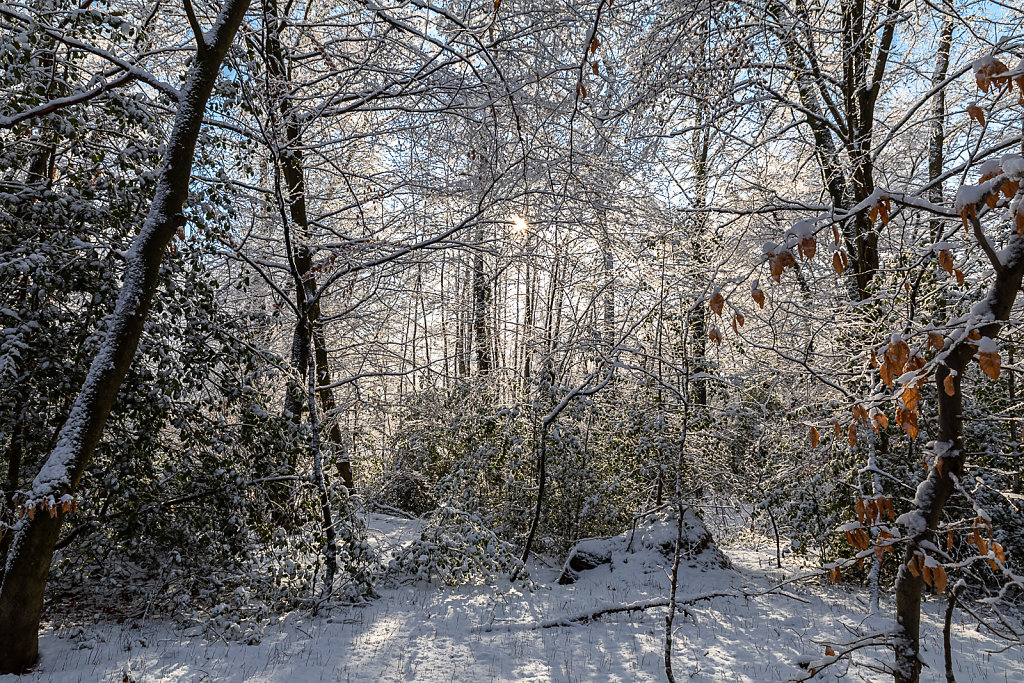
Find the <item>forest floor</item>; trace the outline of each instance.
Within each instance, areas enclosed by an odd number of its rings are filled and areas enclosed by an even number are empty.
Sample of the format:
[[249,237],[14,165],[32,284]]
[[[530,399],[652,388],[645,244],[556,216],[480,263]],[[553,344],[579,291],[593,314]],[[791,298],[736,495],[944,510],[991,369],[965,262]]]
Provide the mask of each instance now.
[[[287,681],[601,681],[664,680],[663,660],[665,607],[608,615],[583,623],[552,625],[605,607],[664,598],[667,584],[667,569],[643,562],[614,563],[584,572],[575,585],[558,586],[559,569],[539,564],[531,568],[534,590],[507,585],[447,587],[418,583],[381,591],[381,597],[362,606],[332,608],[315,616],[299,612],[283,615],[264,629],[259,643],[249,645],[217,637],[201,627],[187,628],[168,620],[98,622],[71,627],[46,628],[41,637],[41,660],[36,672],[21,679],[0,676],[0,681]],[[683,601],[711,593],[733,594],[692,602],[676,619],[674,664],[677,680],[765,682],[808,675],[800,664],[825,658],[826,645],[836,649],[860,635],[891,629],[892,609],[884,600],[879,614],[869,615],[867,593],[856,587],[803,581],[788,584],[780,591],[752,597],[807,569],[791,561],[781,571],[774,567],[774,547],[745,538],[719,543],[734,566],[725,570],[682,566],[680,596]],[[958,617],[953,629],[956,681],[1020,681],[1024,675],[1024,649],[999,652],[1005,645]],[[944,600],[928,599],[923,607],[925,681],[944,680],[941,628]],[[888,648],[858,649],[853,664],[845,660],[825,670],[814,680],[885,680],[874,665],[891,657]],[[367,521],[378,542],[399,543],[414,532],[415,523],[372,514]]]

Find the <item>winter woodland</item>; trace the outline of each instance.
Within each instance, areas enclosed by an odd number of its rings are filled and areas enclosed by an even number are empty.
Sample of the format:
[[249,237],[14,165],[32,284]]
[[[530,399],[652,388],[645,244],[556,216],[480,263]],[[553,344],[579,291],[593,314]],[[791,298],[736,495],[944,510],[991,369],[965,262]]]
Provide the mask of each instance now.
[[0,680],[649,680],[762,681],[782,680],[1013,681],[1024,675],[1024,387],[1017,386],[1024,346],[1024,8],[1015,0],[340,0],[0,0]]

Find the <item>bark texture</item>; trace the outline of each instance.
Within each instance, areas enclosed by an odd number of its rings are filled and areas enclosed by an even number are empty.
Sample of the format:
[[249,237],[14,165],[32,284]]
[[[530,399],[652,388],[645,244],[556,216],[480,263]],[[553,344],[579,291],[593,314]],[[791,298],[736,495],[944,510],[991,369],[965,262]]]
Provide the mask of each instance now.
[[[222,62],[249,5],[249,0],[227,0],[220,10],[214,29],[206,36],[195,36],[200,45],[183,89],[156,188],[155,197],[142,228],[127,256],[125,275],[115,309],[108,320],[105,339],[91,367],[54,448],[33,485],[27,505],[57,500],[63,495],[74,494],[83,473],[96,448],[121,385],[134,356],[157,285],[160,264],[167,245],[184,222],[183,209],[188,193],[194,154],[208,98],[214,86]],[[32,518],[25,517],[15,532],[0,586],[0,674],[22,672],[34,665],[38,656],[38,634],[47,576],[64,514],[53,516],[41,511]]]
[[[946,444],[941,470],[933,463],[926,480],[919,486],[914,503],[917,513],[925,523],[923,529],[911,537],[896,581],[897,627],[899,631],[895,640],[895,682],[900,683],[916,683],[920,680],[921,662],[919,658],[921,597],[924,584],[920,576],[915,577],[907,569],[907,563],[925,542],[932,542],[945,504],[955,489],[954,477],[963,477],[965,456],[963,449],[962,376],[977,350],[971,340],[965,339],[945,349],[945,364],[938,364],[935,378],[938,409],[936,443]],[[990,308],[992,321],[977,329],[983,337],[995,338],[999,334],[1020,290],[1024,273],[1024,239],[1014,236],[1006,252],[986,300]],[[944,381],[953,374],[954,395],[948,395],[944,389]]]

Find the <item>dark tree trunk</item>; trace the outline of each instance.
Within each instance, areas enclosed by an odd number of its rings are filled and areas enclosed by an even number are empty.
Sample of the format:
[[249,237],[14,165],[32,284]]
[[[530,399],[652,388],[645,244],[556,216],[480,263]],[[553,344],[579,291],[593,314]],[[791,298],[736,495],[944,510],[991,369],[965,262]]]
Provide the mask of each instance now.
[[[188,73],[157,184],[155,197],[145,221],[126,258],[125,276],[115,308],[108,320],[105,337],[55,446],[32,486],[26,506],[51,504],[74,492],[99,441],[122,382],[133,359],[157,285],[161,260],[167,245],[185,221],[182,211],[187,198],[193,158],[206,106],[222,62],[247,9],[250,0],[227,0],[221,9],[213,33],[205,41]],[[23,672],[34,664],[38,655],[38,633],[47,575],[64,514],[59,509],[54,517],[41,507],[32,519],[24,518],[17,526],[0,589],[0,674]]]
[[482,228],[477,233],[478,250],[474,256],[472,285],[473,293],[472,321],[474,346],[476,355],[478,375],[483,376],[488,375],[492,368],[492,362],[490,346],[490,333],[487,314],[491,297],[490,286],[485,269],[484,255],[482,251],[484,234]]
[[[907,563],[926,541],[931,543],[945,504],[955,490],[954,477],[961,478],[964,471],[965,455],[963,451],[962,376],[977,349],[968,338],[945,350],[946,362],[937,366],[935,378],[938,409],[936,443],[946,444],[941,470],[933,464],[926,479],[919,488],[914,503],[922,529],[911,536],[896,582],[897,627],[900,631],[895,639],[895,682],[900,683],[916,683],[920,680],[921,663],[918,656],[919,652],[921,594],[924,585],[921,576],[914,577],[907,569]],[[1001,330],[1020,289],[1024,272],[1024,239],[1014,237],[987,298],[993,321],[977,329],[983,337],[995,338]],[[953,374],[953,395],[946,394],[944,381]]]
[[[286,408],[297,420],[303,404],[303,390],[309,362],[309,330],[312,330],[313,358],[318,387],[328,387],[331,381],[328,353],[320,320],[320,305],[316,298],[317,286],[309,245],[310,233],[306,201],[305,171],[301,149],[303,145],[301,127],[288,96],[282,93],[279,97],[279,108],[284,129],[285,147],[279,161],[286,187],[285,197],[289,216],[298,233],[294,260],[300,279],[306,286],[308,320],[297,320],[293,337],[291,360],[300,381],[295,381],[289,386]],[[274,0],[267,0],[264,7],[268,25],[266,48],[268,73],[280,83],[287,83],[288,63],[281,36],[285,23]],[[332,389],[322,388],[316,392],[325,417],[329,417],[336,405]],[[351,491],[354,485],[351,465],[347,458],[339,461],[338,468],[344,484]],[[329,441],[337,447],[343,447],[340,430],[336,420],[331,423]],[[291,463],[292,474],[297,463]]]

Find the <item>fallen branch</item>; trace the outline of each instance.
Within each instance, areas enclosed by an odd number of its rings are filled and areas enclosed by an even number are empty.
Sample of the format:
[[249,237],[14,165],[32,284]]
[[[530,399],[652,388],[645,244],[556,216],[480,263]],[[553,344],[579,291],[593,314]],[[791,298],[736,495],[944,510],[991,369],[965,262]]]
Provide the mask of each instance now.
[[[571,616],[564,616],[520,627],[524,630],[537,630],[569,626],[591,622],[603,616],[614,614],[627,613],[669,606],[668,597],[644,601],[600,607]],[[806,603],[805,599],[788,592],[779,590],[781,586],[796,580],[795,578],[763,591],[753,592],[736,591],[714,592],[688,596],[677,597],[676,605],[690,605],[720,597],[727,597],[749,599],[771,594],[779,595]],[[489,625],[475,629],[479,632],[490,632],[503,628],[509,630],[516,628],[515,623],[502,626]]]
[[799,662],[799,667],[807,669],[806,673],[787,679],[787,683],[795,683],[809,680],[815,677],[825,669],[848,657],[855,651],[868,647],[880,647],[890,645],[889,638],[893,633],[892,631],[882,631],[866,635],[850,643],[837,644],[838,650],[829,647],[824,658],[812,661]]

